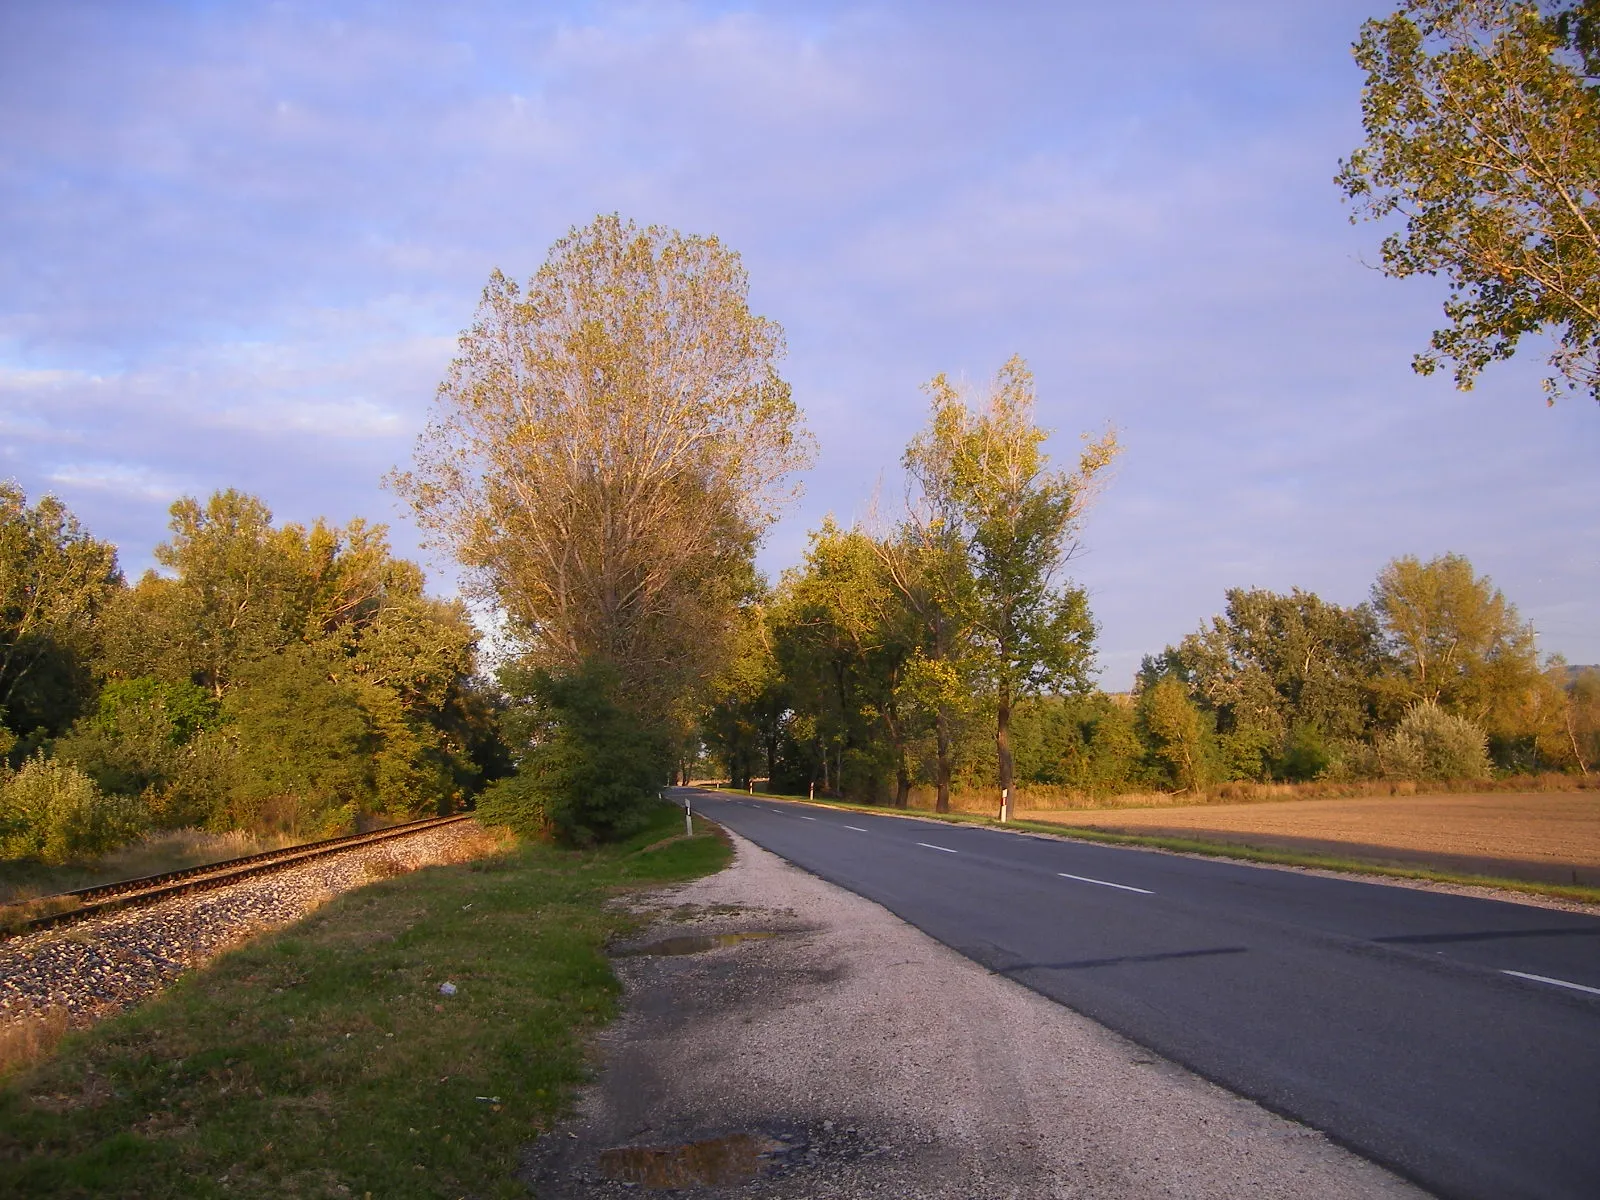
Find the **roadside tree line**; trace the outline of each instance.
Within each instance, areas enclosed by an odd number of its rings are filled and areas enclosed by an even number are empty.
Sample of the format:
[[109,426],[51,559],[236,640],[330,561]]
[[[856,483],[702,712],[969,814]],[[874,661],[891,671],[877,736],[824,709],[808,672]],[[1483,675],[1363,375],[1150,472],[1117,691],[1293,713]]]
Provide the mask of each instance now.
[[[1587,775],[1600,761],[1600,671],[1539,662],[1532,628],[1497,588],[1460,555],[1397,558],[1382,570],[1367,601],[1347,608],[1300,590],[1231,589],[1223,611],[1180,642],[1144,659],[1131,693],[1109,694],[1091,684],[1094,625],[1080,589],[1058,589],[1052,619],[1039,627],[1031,661],[1002,657],[975,608],[948,624],[931,624],[901,570],[919,529],[914,519],[885,534],[827,523],[812,535],[805,561],[749,610],[741,656],[726,677],[704,727],[713,769],[740,788],[762,777],[777,791],[826,794],[905,807],[915,785],[930,788],[936,809],[947,810],[952,790],[985,793],[998,808],[1003,790],[1018,786],[1062,800],[1151,791],[1197,793],[1230,782],[1440,781],[1553,772]],[[951,592],[974,600],[981,551],[969,544],[967,555],[941,559],[942,578],[962,580]]]
[[[1446,781],[1532,773],[1589,773],[1600,760],[1600,670],[1569,670],[1562,661],[1539,662],[1532,630],[1496,587],[1459,555],[1398,558],[1381,571],[1367,602],[1343,607],[1301,590],[1231,589],[1222,612],[1177,644],[1144,659],[1131,693],[1109,694],[1091,684],[1094,625],[1080,589],[1057,589],[1048,620],[1034,627],[1028,657],[1007,654],[977,614],[982,549],[974,542],[938,562],[947,591],[974,606],[928,619],[925,594],[908,586],[904,565],[920,544],[916,519],[886,534],[824,522],[800,565],[748,610],[746,635],[703,726],[714,770],[739,788],[760,777],[781,792],[812,792],[904,807],[914,786],[929,787],[939,812],[949,809],[951,789],[988,794],[995,806],[1013,786],[1058,798],[1153,792],[1202,792],[1228,782]],[[1079,485],[1097,473],[1080,465]]]

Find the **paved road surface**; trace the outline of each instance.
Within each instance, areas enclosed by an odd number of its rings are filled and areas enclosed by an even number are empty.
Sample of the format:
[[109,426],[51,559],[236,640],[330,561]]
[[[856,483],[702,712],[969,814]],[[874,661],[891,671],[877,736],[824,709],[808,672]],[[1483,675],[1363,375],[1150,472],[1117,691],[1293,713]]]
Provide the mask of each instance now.
[[997,831],[696,792],[695,808],[805,869],[883,905],[936,939],[1255,1101],[1310,1125],[1447,1198],[1600,1198],[1600,918],[1483,899]]

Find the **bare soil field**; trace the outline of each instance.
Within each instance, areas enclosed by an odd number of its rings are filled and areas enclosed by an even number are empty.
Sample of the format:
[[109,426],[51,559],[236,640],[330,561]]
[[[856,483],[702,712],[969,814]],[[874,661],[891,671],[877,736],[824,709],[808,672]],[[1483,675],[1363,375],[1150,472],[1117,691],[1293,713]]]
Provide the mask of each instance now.
[[1600,795],[1592,791],[1459,794],[1305,800],[1141,809],[1029,811],[1026,819],[1131,833],[1176,836],[1547,883],[1600,885]]

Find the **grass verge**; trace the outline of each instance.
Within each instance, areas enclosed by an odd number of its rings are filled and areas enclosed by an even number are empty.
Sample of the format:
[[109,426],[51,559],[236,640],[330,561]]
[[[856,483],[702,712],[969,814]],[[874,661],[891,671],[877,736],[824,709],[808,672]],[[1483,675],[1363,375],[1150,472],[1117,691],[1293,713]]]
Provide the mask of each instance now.
[[663,805],[655,822],[626,844],[583,853],[528,845],[469,864],[426,869],[344,894],[305,921],[252,943],[181,979],[161,998],[64,1041],[56,1056],[0,1085],[0,1194],[35,1197],[484,1197],[526,1195],[514,1176],[519,1148],[560,1117],[585,1074],[583,1034],[615,1013],[618,989],[602,948],[638,920],[603,901],[631,889],[697,877],[724,866],[731,852],[719,835],[670,838],[681,812]]
[[[1017,818],[1004,824],[992,817],[966,813],[941,814],[780,794],[756,793],[756,797],[794,801],[843,810],[913,818],[959,824],[973,824],[1022,830],[1067,839],[1156,849],[1266,864],[1304,867],[1355,874],[1490,888],[1589,904],[1600,905],[1600,888],[1466,874],[1412,866],[1219,841],[1152,834],[1133,834]],[[748,796],[746,792],[723,788],[705,789],[733,796]]]

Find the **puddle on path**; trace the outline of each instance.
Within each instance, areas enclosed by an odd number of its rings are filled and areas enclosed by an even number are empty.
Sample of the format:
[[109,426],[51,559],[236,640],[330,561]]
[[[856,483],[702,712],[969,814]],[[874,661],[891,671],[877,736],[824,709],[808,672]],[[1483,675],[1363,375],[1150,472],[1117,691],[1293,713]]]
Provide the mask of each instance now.
[[598,1161],[599,1170],[609,1180],[651,1188],[670,1189],[700,1186],[723,1186],[744,1183],[756,1178],[779,1156],[795,1151],[795,1146],[763,1134],[746,1132],[666,1146],[622,1146],[601,1151]]
[[745,941],[770,939],[778,935],[772,931],[746,931],[709,935],[682,935],[670,937],[630,949],[619,951],[617,956],[649,956],[693,954],[738,944]]

